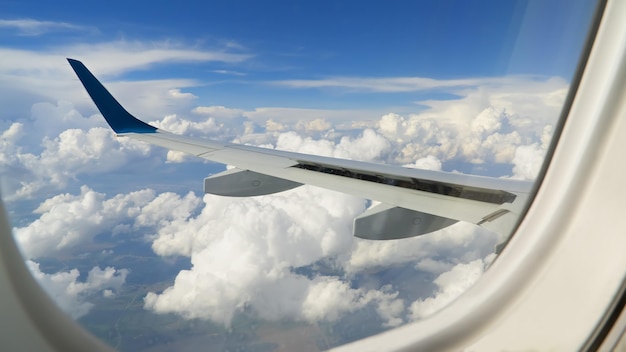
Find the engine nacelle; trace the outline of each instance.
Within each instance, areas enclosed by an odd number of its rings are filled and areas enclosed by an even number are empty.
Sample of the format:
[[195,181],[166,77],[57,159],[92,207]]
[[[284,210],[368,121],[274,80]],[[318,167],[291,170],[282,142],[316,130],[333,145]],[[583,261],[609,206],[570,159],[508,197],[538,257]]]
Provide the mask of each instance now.
[[355,219],[353,232],[354,236],[365,239],[376,240],[386,240],[406,238],[422,235],[447,227],[457,222],[456,220],[385,204],[380,204],[369,209]]
[[216,195],[238,197],[245,197],[263,195],[275,193],[291,189],[302,185],[302,184],[250,171],[234,168],[211,176],[204,179],[204,192]]

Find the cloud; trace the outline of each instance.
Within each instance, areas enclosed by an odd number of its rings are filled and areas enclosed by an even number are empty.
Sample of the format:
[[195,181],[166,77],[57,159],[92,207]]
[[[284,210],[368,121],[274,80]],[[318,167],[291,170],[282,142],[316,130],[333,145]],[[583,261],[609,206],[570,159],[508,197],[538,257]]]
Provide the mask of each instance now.
[[333,141],[324,139],[315,139],[308,137],[304,137],[295,132],[287,132],[279,134],[276,141],[276,149],[282,150],[293,151],[308,154],[313,154],[353,160],[372,161],[381,160],[386,153],[388,153],[391,147],[389,141],[372,129],[364,129],[361,134],[355,137],[343,136],[336,145]]
[[229,108],[222,106],[198,106],[191,111],[196,114],[205,115],[216,118],[223,118],[228,119],[245,117],[244,116],[245,111],[241,109],[237,109]]
[[[251,121],[260,125],[264,125],[270,121],[274,123],[282,124],[287,129],[294,129],[304,131],[320,131],[320,125],[311,125],[312,121],[323,121],[335,128],[340,128],[351,127],[352,123],[356,123],[360,126],[367,125],[373,125],[371,121],[379,118],[386,111],[381,109],[344,109],[340,110],[328,109],[316,109],[281,107],[260,107],[250,110],[231,108],[220,106],[199,106],[193,109],[193,113],[216,117],[226,117],[230,116],[243,117]],[[329,127],[325,123],[323,127]]]
[[[151,292],[145,298],[145,308],[160,313],[177,313],[188,318],[209,319],[228,326],[235,315],[248,311],[266,320],[291,319],[312,322],[321,320],[334,321],[344,314],[371,305],[378,307],[394,307],[398,314],[380,308],[380,318],[389,326],[398,325],[399,317],[397,292],[388,287],[383,290],[353,288],[350,280],[336,275],[307,275],[298,271],[327,261],[340,263],[350,250],[353,240],[351,233],[352,219],[364,210],[365,200],[309,186],[273,195],[241,199],[204,195],[204,208],[197,216],[161,224],[152,246],[157,255],[182,255],[191,257],[192,269],[179,272],[173,285],[161,292]],[[370,158],[375,158],[387,147],[387,143],[377,144],[383,138],[370,130],[357,139],[346,138],[336,145],[323,141],[304,139],[294,133],[285,133],[278,138],[277,146],[283,149],[320,152],[325,149],[328,154],[361,154],[367,144]]]
[[[443,162],[456,160],[481,165],[504,164],[513,164],[518,148],[535,144],[545,152],[552,132],[552,127],[559,115],[567,85],[563,80],[550,78],[542,80],[520,81],[516,84],[499,87],[469,87],[460,92],[461,96],[455,100],[420,102],[429,108],[417,113],[404,116],[393,113],[383,115],[378,122],[378,132],[393,143],[395,163],[409,164],[419,159],[431,156]],[[525,179],[532,179],[537,174],[525,173]]]
[[[165,149],[154,147],[146,143],[131,140],[127,138],[117,138],[100,115],[94,115],[88,118],[82,116],[71,103],[60,102],[56,104],[40,103],[33,105],[30,116],[16,121],[4,121],[4,129],[0,128],[0,170],[3,176],[0,180],[0,184],[5,200],[14,201],[32,198],[42,193],[62,189],[71,184],[90,177],[97,177],[115,170],[132,171],[162,163],[167,158]],[[173,115],[152,123],[175,131],[219,135],[220,131],[228,129],[218,125],[211,126],[211,119],[196,123],[178,119]],[[231,122],[233,133],[243,133],[236,122]],[[177,127],[191,125],[189,128]]]
[[[221,49],[213,50],[201,50],[193,48],[187,48],[184,44],[171,41],[149,42],[119,40],[94,44],[84,44],[69,46],[61,49],[67,52],[69,56],[73,56],[82,60],[97,69],[103,75],[120,74],[131,70],[146,69],[154,65],[173,62],[182,63],[205,62],[237,63],[245,61],[253,57],[253,55]],[[121,62],[115,62],[117,58]]]
[[246,74],[246,73],[236,71],[228,70],[214,70],[210,72],[212,72],[224,75],[243,76],[247,75]]
[[[23,133],[24,125],[20,123],[14,123],[3,133],[7,137],[5,145],[0,145],[7,156],[0,160],[0,168],[9,174],[3,180],[3,191],[7,200],[14,200],[33,197],[39,191],[45,189],[59,189],[64,187],[78,175],[99,174],[123,167],[135,158],[145,158],[149,156],[151,149],[148,145],[115,139],[109,128],[96,127],[87,130],[77,129],[66,129],[57,136],[52,138],[43,135],[40,141],[44,150],[38,151],[29,151],[20,146],[22,139],[31,139],[40,133],[36,130],[30,135]],[[17,178],[8,177],[9,175],[18,176]]]
[[52,256],[56,253],[71,250],[82,244],[90,243],[96,235],[105,233],[114,234],[132,230],[140,234],[143,227],[149,233],[151,228],[162,222],[189,216],[199,203],[195,196],[191,193],[184,197],[171,193],[163,193],[156,195],[154,191],[147,189],[126,194],[119,194],[111,198],[107,199],[105,194],[94,191],[86,186],[82,186],[79,195],[61,194],[48,199],[41,203],[34,213],[40,217],[24,227],[14,228],[13,232],[24,257],[28,259],[44,256]]
[[513,171],[513,178],[525,180],[533,180],[538,174],[543,163],[546,150],[541,148],[538,144],[533,144],[529,145],[519,146],[515,151],[513,162],[514,166]]
[[3,64],[0,68],[0,104],[7,109],[14,109],[13,113],[23,113],[26,107],[36,102],[47,101],[73,101],[81,108],[96,110],[65,59],[69,57],[81,60],[131,112],[140,112],[143,118],[154,119],[189,108],[189,103],[195,98],[190,93],[184,92],[185,88],[197,86],[199,82],[193,79],[161,79],[127,82],[111,81],[111,79],[128,72],[147,69],[159,65],[174,63],[217,63],[236,64],[250,59],[253,55],[222,48],[207,50],[189,47],[182,43],[167,41],[160,42],[156,41],[148,42],[120,40],[87,44],[67,44],[37,51],[4,47],[0,47],[0,55],[3,59]]
[[108,298],[113,297],[120,289],[125,282],[126,278],[129,273],[129,269],[116,269],[113,267],[106,267],[104,270],[99,267],[93,267],[89,272],[83,282],[79,280],[80,272],[76,269],[51,274],[43,273],[40,269],[38,263],[30,260],[25,262],[31,273],[43,288],[62,310],[73,318],[77,319],[87,314],[94,305],[88,301],[98,295]]
[[478,85],[485,80],[468,79],[450,80],[438,80],[429,78],[417,77],[386,77],[382,78],[362,77],[335,77],[334,78],[307,80],[284,80],[271,82],[272,85],[285,86],[292,88],[338,88],[356,91],[391,92],[402,92],[441,88],[461,87],[471,85]]
[[526,180],[531,180],[535,179],[544,163],[545,155],[550,144],[553,129],[551,124],[544,127],[543,133],[539,142],[528,145],[519,146],[515,151],[515,155],[512,161],[514,165],[512,178]]
[[281,122],[285,122],[293,124],[303,121],[310,121],[318,119],[323,119],[329,121],[338,122],[366,120],[370,118],[374,118],[380,116],[381,110],[349,109],[343,110],[321,109],[289,108],[290,107],[260,107],[245,113],[245,116],[255,121],[265,121],[269,119]]
[[65,22],[43,21],[25,18],[23,19],[0,19],[0,28],[16,29],[18,35],[27,36],[35,36],[44,34],[49,32],[64,31],[74,31],[87,29],[87,27],[72,24]]
[[409,308],[410,313],[409,320],[417,320],[429,316],[442,309],[459,296],[475,283],[486,269],[495,257],[495,254],[491,254],[483,259],[477,259],[468,263],[462,263],[455,266],[450,270],[439,275],[434,281],[438,288],[434,296],[423,299],[419,299],[412,303]]
[[[74,247],[80,244],[88,243],[98,234],[102,231],[108,231],[119,224],[120,220],[128,221],[132,215],[137,212],[137,201],[145,203],[145,198],[154,198],[154,193],[149,191],[134,193],[112,202],[106,202],[104,194],[95,192],[84,185],[79,195],[64,194],[58,195],[46,200],[35,210],[35,214],[40,214],[39,218],[25,227],[15,228],[14,233],[20,249],[26,258],[34,258],[45,255],[51,255],[55,252]],[[117,201],[122,207],[114,206]]]
[[414,262],[416,267],[421,270],[432,272],[434,268],[424,267],[429,262],[422,262],[427,259],[434,260],[439,257],[446,258],[444,262],[438,259],[439,265],[447,265],[470,261],[481,258],[493,252],[499,236],[472,224],[460,222],[432,234],[400,240],[380,241],[373,241],[356,239],[349,255],[343,265],[344,270],[349,273],[357,273],[389,267],[400,264]]
[[[497,240],[497,235],[468,224],[458,224],[432,235],[398,241],[367,241],[351,237],[352,218],[363,211],[364,200],[313,187],[305,186],[275,195],[241,199],[204,195],[204,209],[196,216],[162,223],[153,242],[153,251],[162,256],[182,255],[191,257],[192,269],[180,271],[172,285],[161,292],[151,292],[144,298],[144,308],[159,313],[176,313],[188,319],[207,319],[229,326],[236,314],[254,314],[263,319],[274,321],[286,319],[310,322],[335,321],[346,314],[367,307],[373,307],[384,327],[396,326],[405,322],[405,299],[400,297],[394,281],[377,288],[359,287],[354,277],[405,263],[412,263],[421,270],[434,255],[449,259],[438,267],[449,268],[459,263],[470,262],[492,253]],[[314,268],[321,265],[336,268],[325,274],[317,273]]]
[[[409,91],[427,89],[444,89],[448,92],[457,95],[457,99],[417,101],[424,109],[408,114],[386,113],[379,116],[372,124],[359,124],[375,129],[391,143],[391,152],[386,162],[409,165],[422,158],[434,157],[443,162],[456,161],[469,162],[476,165],[512,164],[519,147],[539,143],[544,151],[546,145],[544,141],[560,113],[561,105],[564,100],[568,85],[564,80],[556,77],[509,76],[505,77],[453,80],[420,80],[400,77],[390,78],[354,78],[350,79],[301,81],[289,86],[316,88],[329,86],[382,92],[389,91]],[[272,118],[268,126],[271,130],[282,132],[306,125],[291,122],[288,118]],[[333,122],[333,137],[337,129],[337,120],[327,117],[323,110],[315,114],[308,114],[308,122],[317,119]],[[311,133],[313,129],[302,129],[303,132]],[[291,116],[298,116],[294,110]],[[354,119],[353,125],[359,125]],[[535,177],[528,174],[526,178]]]
[[[314,187],[305,186],[291,191],[269,196],[240,199],[205,195],[202,207],[199,198],[191,193],[184,197],[171,193],[155,194],[151,189],[109,197],[84,187],[78,195],[65,194],[53,197],[42,203],[36,212],[41,217],[25,227],[16,229],[16,236],[24,253],[30,258],[76,248],[103,232],[139,236],[151,241],[155,252],[162,256],[181,255],[190,257],[193,268],[179,272],[173,285],[161,292],[151,292],[145,298],[145,308],[160,313],[176,313],[187,318],[209,319],[228,326],[235,315],[251,312],[266,320],[335,321],[348,313],[370,306],[377,313],[383,327],[396,326],[406,321],[405,301],[392,283],[376,288],[359,287],[353,280],[353,275],[408,262],[422,262],[436,254],[467,262],[493,249],[494,237],[467,224],[443,231],[438,235],[400,241],[377,242],[354,239],[351,235],[352,218],[362,212],[365,204],[364,200]],[[74,285],[79,273],[72,271],[46,275],[39,280],[57,282],[56,297],[62,302],[80,297],[88,288],[79,285],[75,291],[65,288]],[[74,317],[85,313],[90,306],[86,303],[73,303]],[[328,274],[314,273],[316,265],[329,265],[336,268]],[[101,284],[103,296],[112,295]]]
[[449,91],[455,91],[469,87],[484,87],[495,86],[499,87],[517,85],[517,81],[525,81],[538,79],[540,77],[532,76],[506,76],[502,77],[469,78],[459,79],[436,79],[424,77],[334,77],[323,79],[295,80],[284,80],[267,82],[272,85],[303,89],[328,88],[343,89],[354,92],[362,91],[373,92],[384,92],[389,93],[423,91],[424,90],[445,89]]
[[349,282],[327,277],[321,279],[315,280],[309,288],[307,295],[302,308],[302,313],[306,319],[312,322],[323,321],[332,321],[337,319],[344,314],[362,308],[372,301],[377,301],[377,312],[383,320],[383,326],[394,326],[399,325],[402,320],[399,316],[402,314],[403,302],[401,299],[396,299],[398,292],[392,293],[386,292],[391,287],[384,287],[380,290],[367,290],[351,288]]
[[[235,199],[207,195],[203,198],[206,204],[199,216],[180,221],[174,221],[161,227],[153,243],[154,252],[161,255],[183,255],[191,257],[192,269],[179,272],[173,285],[159,293],[151,292],[145,298],[145,308],[160,313],[177,313],[187,318],[209,319],[228,326],[235,314],[250,311],[267,320],[291,319],[311,322],[336,320],[344,314],[364,307],[369,304],[379,307],[381,319],[389,326],[398,325],[402,303],[390,286],[381,290],[353,288],[350,280],[336,275],[308,275],[297,272],[296,268],[305,268],[330,260],[336,260],[350,252],[353,240],[351,233],[352,218],[363,210],[364,201],[353,197],[312,187],[306,186],[294,190],[274,195],[242,199]],[[393,307],[391,312],[384,307]]]
[[[250,59],[253,55],[223,50],[225,49],[207,50],[186,47],[183,43],[171,41],[155,41],[145,42],[120,39],[111,41],[63,45],[46,50],[39,50],[35,51],[2,47],[0,51],[5,62],[0,72],[5,73],[43,73],[61,75],[71,77],[72,72],[64,58],[70,57],[81,60],[91,69],[99,75],[105,78],[131,71],[150,68],[155,65],[175,62],[182,63],[218,62],[227,63],[238,63]],[[63,67],[67,68],[61,71]]]
[[418,159],[412,164],[407,164],[403,165],[404,167],[411,168],[424,169],[428,170],[441,171],[442,167],[441,161],[437,158],[431,155],[427,155],[426,157]]

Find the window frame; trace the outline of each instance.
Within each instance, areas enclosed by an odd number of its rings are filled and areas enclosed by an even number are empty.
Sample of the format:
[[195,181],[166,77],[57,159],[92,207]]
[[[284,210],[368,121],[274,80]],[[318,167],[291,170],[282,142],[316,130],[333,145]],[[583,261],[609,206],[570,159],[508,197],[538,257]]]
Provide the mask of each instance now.
[[[620,1],[600,2],[596,16],[597,34],[590,36],[588,60],[584,57],[568,99],[567,119],[562,119],[562,130],[557,129],[551,149],[539,179],[534,200],[521,220],[516,233],[491,267],[476,284],[454,302],[432,317],[336,348],[337,351],[422,350],[466,349],[470,350],[535,349],[573,350],[598,346],[606,334],[605,326],[610,323],[613,310],[623,299],[626,258],[622,249],[626,247],[626,216],[619,216],[619,208],[626,196],[623,181],[626,177],[626,167],[619,152],[626,149],[626,37],[626,22],[621,14],[626,14],[626,2]],[[26,268],[13,239],[4,209],[0,205],[0,284],[2,300],[0,339],[6,348],[53,350],[82,350],[107,351],[112,350],[88,333],[60,311],[37,284]],[[612,228],[593,231],[608,223]]]

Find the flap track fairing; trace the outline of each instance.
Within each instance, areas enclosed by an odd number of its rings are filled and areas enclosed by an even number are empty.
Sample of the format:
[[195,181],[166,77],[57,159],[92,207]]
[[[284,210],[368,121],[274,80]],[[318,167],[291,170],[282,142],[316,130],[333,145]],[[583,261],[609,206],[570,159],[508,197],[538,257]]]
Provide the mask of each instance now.
[[354,221],[354,236],[365,239],[376,240],[386,240],[406,238],[427,234],[449,226],[457,222],[457,220],[447,218],[382,203],[369,209],[359,216]]
[[302,185],[303,184],[247,170],[234,168],[211,176],[204,179],[204,193],[207,193],[224,196],[239,197],[244,197],[264,195],[285,191]]

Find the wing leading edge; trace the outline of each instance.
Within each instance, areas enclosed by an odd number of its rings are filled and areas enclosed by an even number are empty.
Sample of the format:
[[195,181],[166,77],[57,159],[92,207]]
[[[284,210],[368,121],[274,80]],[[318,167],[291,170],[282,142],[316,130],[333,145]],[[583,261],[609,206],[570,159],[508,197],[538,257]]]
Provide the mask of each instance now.
[[237,167],[204,179],[204,189],[206,193],[230,196],[252,196],[279,192],[305,184],[309,184],[382,202],[355,219],[354,236],[370,239],[396,239],[426,234],[451,225],[461,220],[483,226],[504,236],[508,235],[526,201],[531,186],[530,182],[519,181],[407,168],[326,157],[227,143],[176,135],[149,125],[127,112],[95,77],[79,60],[67,59],[71,66],[103,116],[117,135],[136,139],[170,149],[189,153],[202,158]]

